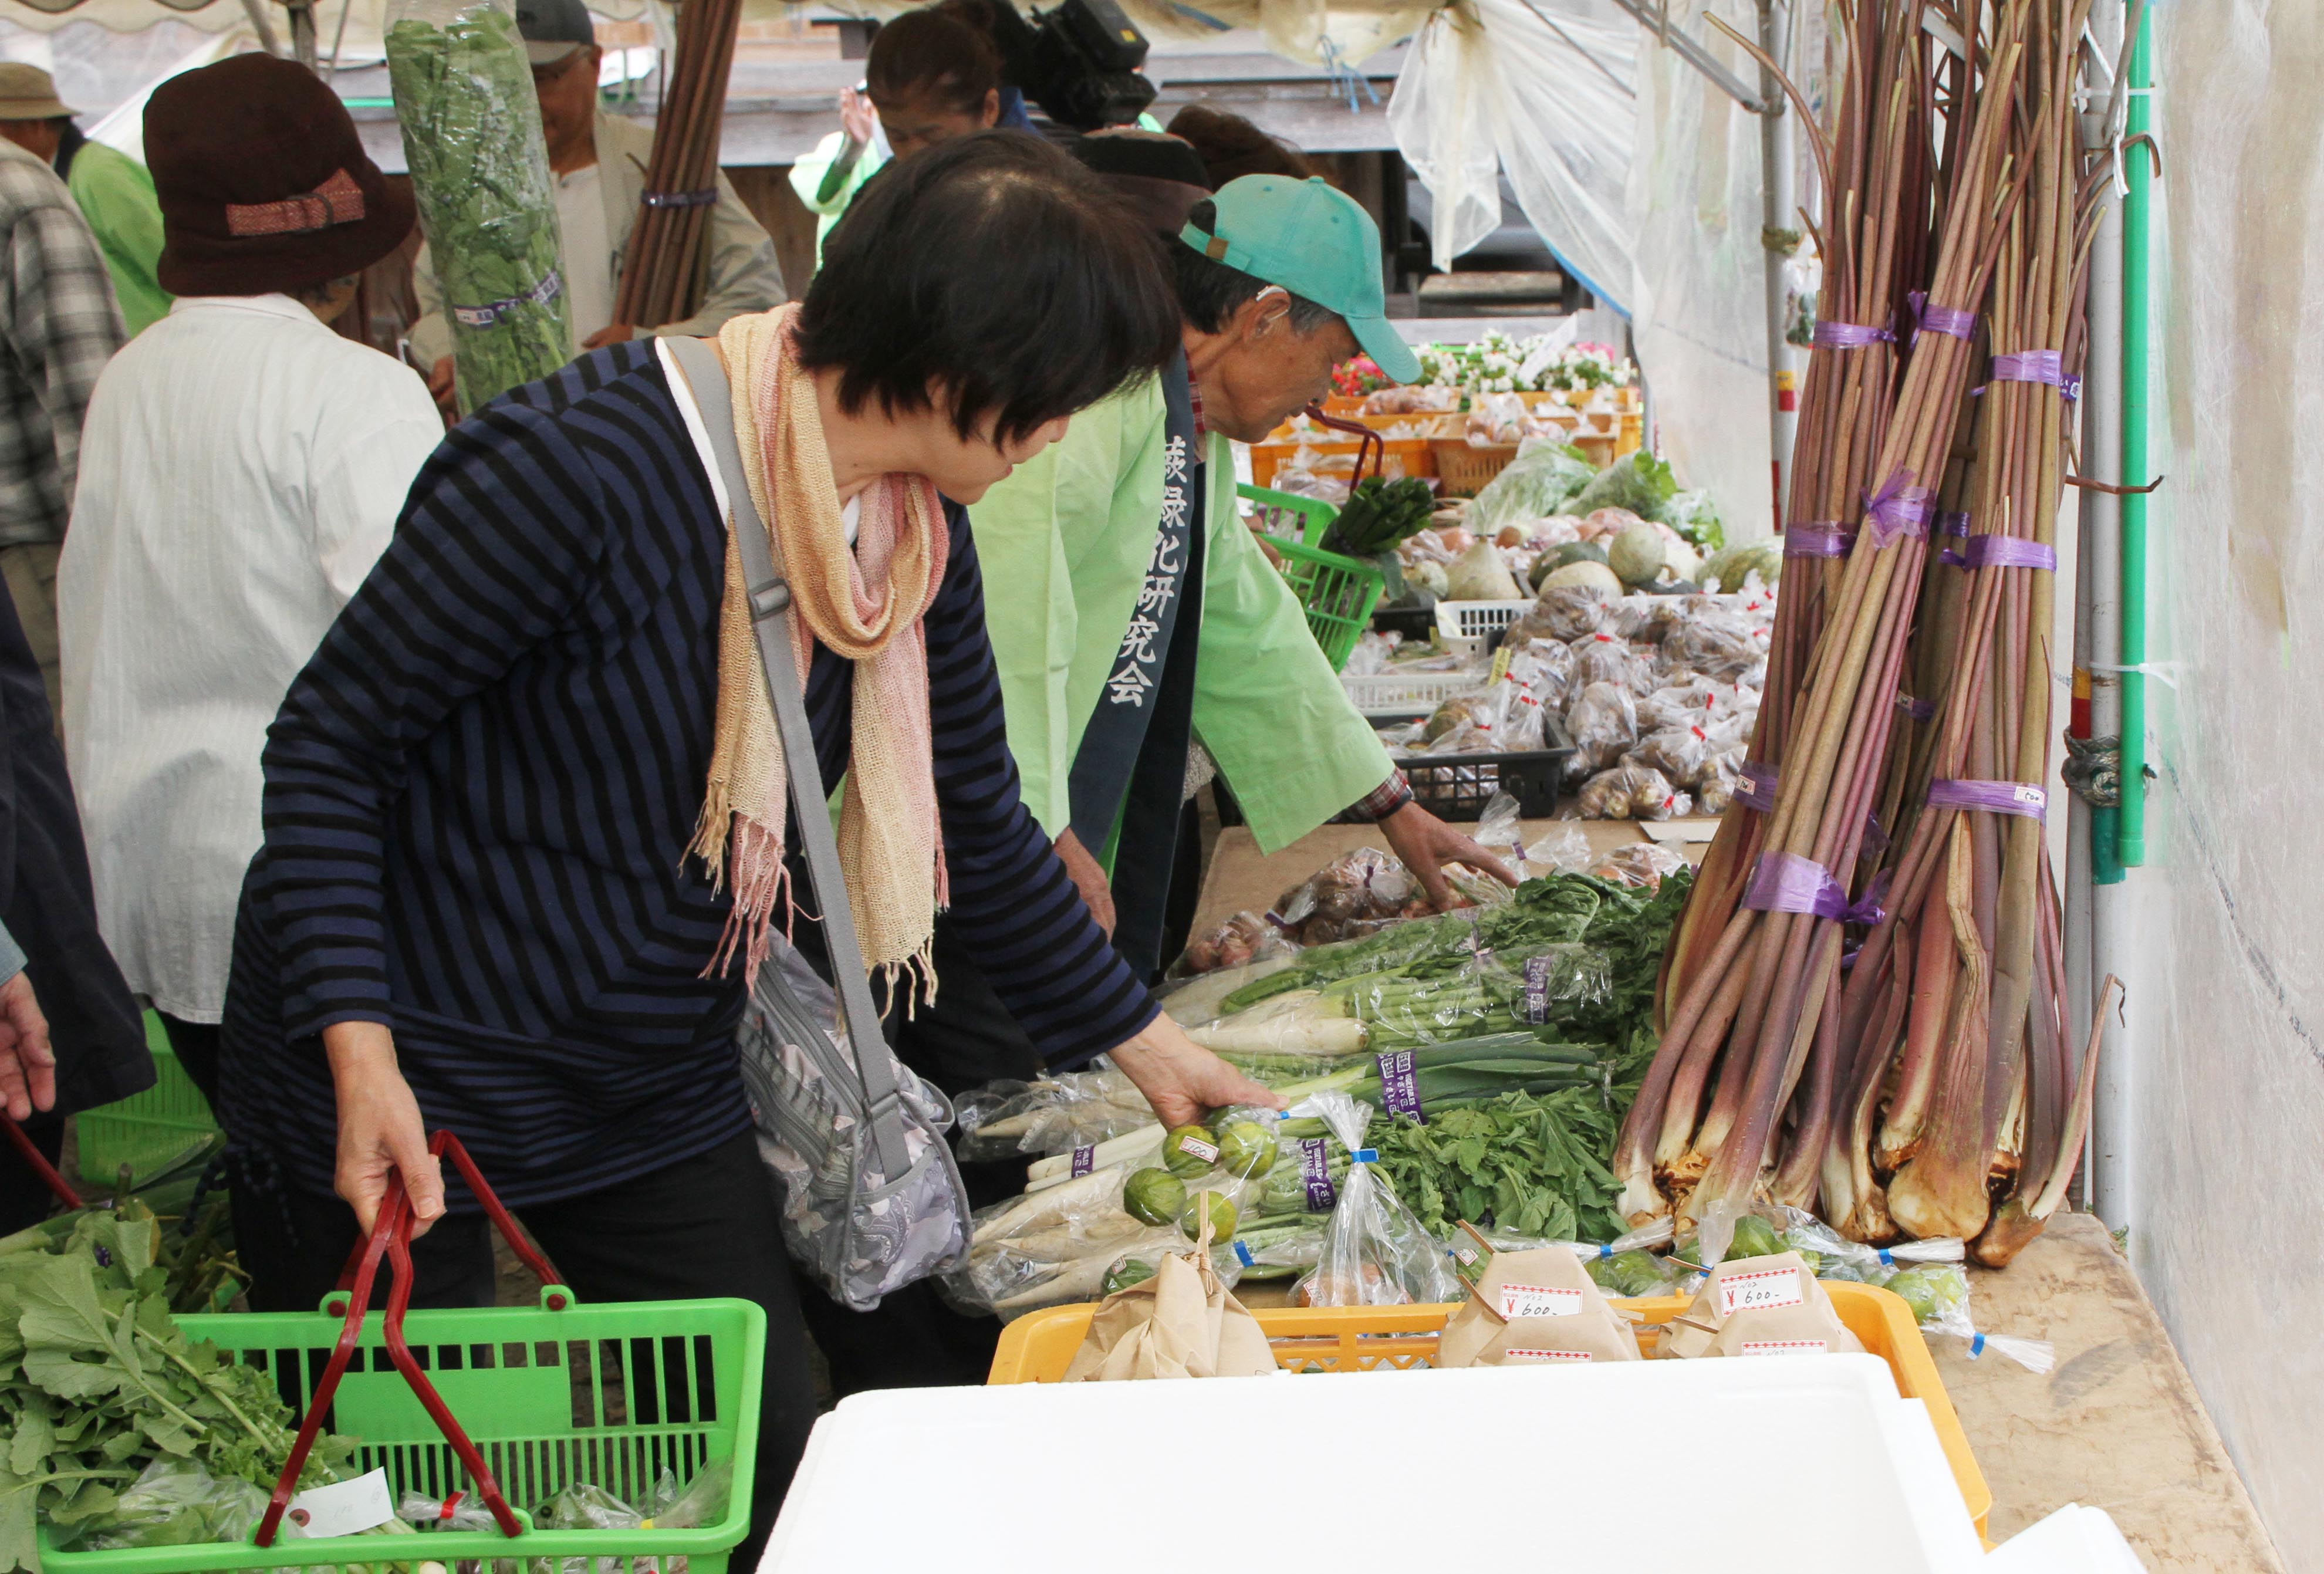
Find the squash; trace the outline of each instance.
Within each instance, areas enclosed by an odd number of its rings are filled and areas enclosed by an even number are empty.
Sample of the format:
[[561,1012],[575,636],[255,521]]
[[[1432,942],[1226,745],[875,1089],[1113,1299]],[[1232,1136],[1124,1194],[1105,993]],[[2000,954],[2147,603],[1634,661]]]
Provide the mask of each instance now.
[[1668,548],[1664,536],[1650,523],[1641,521],[1626,526],[1615,538],[1607,555],[1607,562],[1618,580],[1628,585],[1644,585],[1651,583],[1662,573]]
[[1716,579],[1722,593],[1733,594],[1741,590],[1748,575],[1756,571],[1764,585],[1772,586],[1778,584],[1784,565],[1780,539],[1773,537],[1742,546],[1730,547],[1716,554],[1702,566],[1696,579],[1704,583]]
[[1624,588],[1611,567],[1602,563],[1582,560],[1556,568],[1544,580],[1541,589],[1543,594],[1569,586],[1598,588],[1609,598],[1618,598],[1624,594]]
[[1484,601],[1517,599],[1521,594],[1498,548],[1489,540],[1476,539],[1446,567],[1450,601]]
[[1609,557],[1605,548],[1600,542],[1570,542],[1540,555],[1533,566],[1529,576],[1532,586],[1537,592],[1550,575],[1558,569],[1578,562],[1606,563]]

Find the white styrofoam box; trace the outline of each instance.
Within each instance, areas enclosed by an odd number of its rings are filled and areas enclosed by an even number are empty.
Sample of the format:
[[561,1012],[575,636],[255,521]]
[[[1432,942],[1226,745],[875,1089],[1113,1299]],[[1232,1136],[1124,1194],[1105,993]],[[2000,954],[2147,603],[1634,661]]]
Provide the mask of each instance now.
[[1984,1563],[1988,1574],[2145,1574],[2145,1567],[2106,1511],[2070,1503],[1995,1548]]
[[1481,653],[1489,637],[1508,628],[1534,602],[1530,597],[1509,600],[1468,601],[1439,601],[1435,605],[1438,642],[1454,653],[1472,657]]
[[1342,683],[1351,702],[1366,717],[1392,717],[1426,714],[1446,699],[1480,686],[1480,674],[1473,668],[1452,672],[1399,673],[1392,669],[1372,674],[1342,676]]
[[[853,1395],[817,1422],[758,1574],[942,1568],[945,1574],[1179,1574],[1240,1537],[1261,1536],[1314,1569],[1620,1569],[1637,1566],[1644,1537],[1678,1533],[1691,1560],[1727,1574],[1858,1574],[1873,1561],[1886,1574],[1976,1574],[1984,1554],[1923,1405],[1899,1397],[1886,1363],[1872,1356],[1790,1357],[1332,1376],[888,1390]],[[1242,1489],[1296,1479],[1302,1490],[1238,1508]]]

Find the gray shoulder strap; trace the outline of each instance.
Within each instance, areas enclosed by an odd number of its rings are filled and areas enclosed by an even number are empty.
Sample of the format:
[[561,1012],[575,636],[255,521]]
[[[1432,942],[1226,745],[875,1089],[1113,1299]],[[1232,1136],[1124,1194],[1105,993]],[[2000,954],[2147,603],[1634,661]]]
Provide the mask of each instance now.
[[666,337],[693,393],[725,488],[759,649],[784,755],[791,800],[811,883],[820,902],[830,961],[883,1174],[890,1180],[901,1177],[908,1167],[899,1097],[863,963],[792,649],[789,625],[790,591],[771,557],[770,537],[752,495],[735,438],[728,382],[722,363],[708,342],[689,336]]

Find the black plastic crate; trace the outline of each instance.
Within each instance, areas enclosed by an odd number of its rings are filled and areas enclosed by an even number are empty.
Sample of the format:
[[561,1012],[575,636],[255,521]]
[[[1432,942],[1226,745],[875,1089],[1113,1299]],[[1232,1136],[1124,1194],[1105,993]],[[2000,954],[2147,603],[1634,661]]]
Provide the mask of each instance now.
[[1434,606],[1376,608],[1371,616],[1371,627],[1377,632],[1399,634],[1407,640],[1425,640],[1432,636],[1435,627],[1435,614]]
[[1496,792],[1508,792],[1517,799],[1521,816],[1544,819],[1554,814],[1566,766],[1577,750],[1556,716],[1545,717],[1548,746],[1540,750],[1503,753],[1468,753],[1399,757],[1397,762],[1406,775],[1417,801],[1442,820],[1476,821]]

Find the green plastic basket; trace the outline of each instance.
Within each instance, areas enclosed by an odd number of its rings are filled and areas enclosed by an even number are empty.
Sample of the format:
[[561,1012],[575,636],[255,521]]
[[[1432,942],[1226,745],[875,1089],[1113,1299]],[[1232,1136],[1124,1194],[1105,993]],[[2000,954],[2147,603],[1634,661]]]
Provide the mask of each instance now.
[[1378,569],[1361,561],[1308,544],[1320,538],[1337,511],[1329,503],[1251,486],[1238,486],[1239,493],[1263,507],[1291,510],[1300,516],[1303,532],[1299,539],[1270,536],[1268,541],[1282,557],[1281,575],[1303,603],[1310,630],[1335,671],[1344,667],[1385,589],[1384,578]]
[[75,1117],[78,1176],[92,1184],[109,1186],[116,1180],[121,1164],[129,1164],[134,1177],[142,1181],[218,1130],[207,1102],[172,1052],[157,1017],[149,1011],[145,1017],[147,1040],[156,1069],[156,1082],[151,1089],[114,1103],[82,1111]]
[[[411,1357],[470,1439],[525,1529],[513,1538],[493,1532],[427,1532],[417,1537],[279,1538],[263,1551],[249,1541],[99,1551],[58,1551],[43,1525],[40,1552],[45,1574],[175,1574],[361,1563],[377,1570],[429,1560],[455,1567],[459,1560],[604,1558],[596,1574],[650,1574],[641,1559],[686,1555],[689,1574],[722,1574],[749,1527],[766,1329],[763,1310],[741,1299],[580,1305],[563,1284],[544,1284],[540,1306],[408,1312],[402,1329]],[[353,1470],[385,1469],[392,1496],[479,1494],[478,1484],[391,1358],[383,1312],[365,1316],[323,1425],[361,1440]],[[343,1331],[346,1296],[336,1291],[318,1313],[222,1313],[179,1317],[188,1339],[211,1340],[244,1363],[264,1368],[302,1420]],[[628,1503],[641,1502],[667,1468],[681,1486],[715,1460],[731,1460],[733,1482],[725,1515],[717,1524],[689,1529],[556,1530],[530,1528],[529,1513],[570,1485],[592,1483]],[[383,1219],[401,1201],[392,1192]]]

